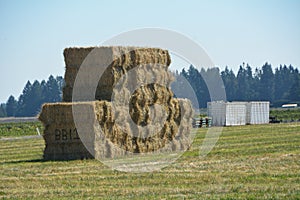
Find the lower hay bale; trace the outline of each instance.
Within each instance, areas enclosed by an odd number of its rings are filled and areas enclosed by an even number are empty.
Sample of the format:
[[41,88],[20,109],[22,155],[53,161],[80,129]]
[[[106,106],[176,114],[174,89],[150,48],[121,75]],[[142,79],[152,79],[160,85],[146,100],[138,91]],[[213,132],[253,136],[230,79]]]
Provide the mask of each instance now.
[[[39,116],[39,120],[43,123],[44,127],[45,127],[43,137],[45,141],[45,147],[43,156],[45,160],[61,160],[80,159],[93,158],[93,152],[88,151],[83,143],[78,133],[78,131],[75,125],[72,110],[72,103],[52,103],[48,104],[44,104],[41,112]],[[87,144],[93,146],[93,131],[91,130],[87,134],[85,140]],[[87,108],[92,106],[92,103],[86,103],[81,105]],[[90,121],[90,118],[85,120]]]
[[[191,141],[189,137],[192,121],[186,118],[191,118],[193,114],[192,110],[181,111],[181,104],[183,109],[192,109],[190,102],[191,101],[179,99],[173,99],[171,104],[166,103],[168,107],[176,106],[179,111],[174,108],[169,110],[175,110],[180,114],[177,114],[177,118],[170,118],[165,121],[161,130],[157,129],[153,131],[153,129],[144,130],[142,124],[128,123],[129,119],[122,118],[122,125],[120,126],[115,123],[117,119],[115,117],[127,115],[121,112],[128,112],[128,109],[118,109],[118,115],[111,114],[111,102],[103,102],[98,103],[96,111],[98,119],[97,120],[103,132],[104,137],[108,139],[114,146],[117,149],[134,153],[144,153],[158,151],[166,146],[171,145],[175,139],[175,145],[169,147],[173,150],[178,150],[187,149]],[[102,111],[103,104],[106,104],[106,116],[113,116],[110,118],[112,122],[105,121],[103,118],[98,118],[103,115]],[[143,113],[145,114],[147,103],[145,103],[144,107],[139,107],[138,117],[143,118]],[[137,123],[143,120],[137,119]]]
[[[43,123],[45,127],[43,136],[45,140],[46,146],[44,153],[44,159],[49,160],[67,160],[71,159],[100,158],[112,158],[121,156],[130,153],[143,153],[167,150],[179,151],[188,148],[190,140],[188,140],[191,123],[187,118],[191,117],[193,111],[189,110],[181,111],[181,106],[185,106],[185,109],[191,109],[191,106],[188,107],[189,101],[178,99],[171,99],[173,100],[165,103],[165,107],[171,107],[165,111],[167,112],[171,111],[180,113],[175,115],[166,113],[171,118],[165,120],[160,130],[158,125],[145,130],[145,127],[134,124],[124,121],[125,126],[121,127],[116,123],[116,117],[129,110],[124,109],[118,110],[119,114],[115,115],[112,111],[112,103],[105,101],[82,102],[74,103],[55,103],[43,105],[42,111],[39,118]],[[81,107],[80,118],[80,127],[76,127],[75,124],[72,110],[72,106]],[[139,106],[139,112],[146,113],[147,102],[144,108]],[[138,117],[145,117],[142,114]],[[132,117],[127,113],[130,118]]]

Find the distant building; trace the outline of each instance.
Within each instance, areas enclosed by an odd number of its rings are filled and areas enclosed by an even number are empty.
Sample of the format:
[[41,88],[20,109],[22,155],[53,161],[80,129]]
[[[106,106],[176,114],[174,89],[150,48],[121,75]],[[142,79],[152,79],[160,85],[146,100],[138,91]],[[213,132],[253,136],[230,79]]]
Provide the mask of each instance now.
[[269,102],[263,101],[241,102],[230,102],[218,101],[208,102],[208,116],[212,118],[212,126],[233,126],[237,125],[256,124],[264,124],[269,123]]
[[282,108],[295,108],[299,105],[295,104],[286,104],[282,105]]

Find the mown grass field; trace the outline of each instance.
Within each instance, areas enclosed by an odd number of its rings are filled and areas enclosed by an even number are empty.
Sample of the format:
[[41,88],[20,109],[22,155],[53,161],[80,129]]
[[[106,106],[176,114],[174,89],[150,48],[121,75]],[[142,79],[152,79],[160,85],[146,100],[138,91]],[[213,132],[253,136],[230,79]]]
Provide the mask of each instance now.
[[146,173],[129,173],[113,171],[96,160],[59,161],[42,161],[44,143],[42,138],[4,140],[0,139],[0,198],[27,199],[149,199],[300,199],[300,123],[291,123],[289,124],[279,124],[257,125],[234,127],[224,127],[222,134],[213,150],[205,158],[199,158],[199,148],[208,129],[200,129],[194,141],[192,148],[174,163],[158,172]]
[[10,137],[19,136],[34,135],[38,134],[36,128],[37,130],[37,127],[42,135],[43,128],[42,123],[38,122],[24,122],[22,123],[0,123],[0,138],[3,137]]

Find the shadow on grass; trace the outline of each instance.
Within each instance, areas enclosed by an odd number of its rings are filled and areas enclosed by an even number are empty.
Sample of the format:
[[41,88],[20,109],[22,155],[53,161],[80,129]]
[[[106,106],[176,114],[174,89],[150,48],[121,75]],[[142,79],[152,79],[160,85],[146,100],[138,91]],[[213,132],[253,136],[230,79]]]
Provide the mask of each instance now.
[[79,159],[65,159],[67,160],[56,159],[52,160],[40,158],[40,159],[23,160],[18,160],[8,161],[0,162],[0,165],[7,164],[12,164],[29,163],[38,163],[55,162],[67,162],[79,160],[92,160],[91,158]]
[[39,159],[32,159],[30,160],[17,160],[0,162],[0,164],[14,164],[27,163],[31,163],[42,162],[46,162],[49,160]]

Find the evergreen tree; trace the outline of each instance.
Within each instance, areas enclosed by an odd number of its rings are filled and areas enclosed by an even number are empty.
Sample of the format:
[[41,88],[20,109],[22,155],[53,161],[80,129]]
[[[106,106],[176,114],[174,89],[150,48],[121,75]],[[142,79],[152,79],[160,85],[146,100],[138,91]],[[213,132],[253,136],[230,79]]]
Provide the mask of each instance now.
[[275,69],[274,84],[274,101],[277,102],[282,103],[280,104],[286,103],[288,102],[287,97],[288,99],[289,94],[288,94],[290,90],[291,84],[290,84],[292,80],[290,69],[285,65],[282,67],[281,65],[279,69],[277,68]]
[[183,68],[181,72],[181,74],[184,78],[188,79],[188,77],[189,79],[188,74],[184,68]]
[[1,105],[0,103],[0,117],[6,117],[7,116],[6,113],[6,104],[2,103]]
[[42,83],[43,95],[43,102],[60,102],[61,100],[61,94],[63,83],[62,79],[61,77],[57,77],[57,79],[56,79],[51,75],[46,83]]
[[237,83],[235,75],[233,71],[228,69],[227,65],[225,69],[225,70],[221,72],[221,76],[224,83],[225,88],[226,92],[227,100],[230,101],[236,100],[235,99],[236,97]]
[[204,69],[201,70],[201,74],[206,85],[208,89],[207,92],[207,96],[205,104],[208,102],[206,101],[214,101],[225,100],[226,94],[223,81],[220,76],[221,73],[220,72],[219,68],[215,67],[213,68],[209,68],[205,71]]
[[274,76],[271,65],[267,63],[264,64],[261,71],[261,76],[259,89],[260,95],[260,100],[268,101],[272,102],[274,95]]
[[30,112],[28,107],[27,104],[29,101],[30,103],[30,93],[32,89],[32,84],[28,81],[25,86],[22,92],[22,93],[19,98],[18,103],[16,115],[17,117],[21,117],[28,116],[27,114]]
[[274,105],[276,106],[280,106],[283,104],[288,102],[287,98],[289,90],[290,90],[290,85],[286,83],[289,83],[290,75],[289,69],[288,69],[286,65],[282,66],[281,64],[280,67],[275,69],[274,82]]
[[30,96],[30,100],[27,104],[29,112],[28,111],[27,116],[36,116],[40,111],[41,106],[43,102],[42,99],[42,89],[40,84],[36,79],[32,85],[32,87],[31,91],[29,95]]
[[[26,84],[17,102],[13,96],[10,96],[5,106],[0,107],[0,116],[6,116],[7,113],[9,117],[10,116],[24,117],[27,116],[34,116],[38,114],[40,110],[42,104],[48,102],[60,102],[62,97],[62,89],[64,85],[64,80],[61,76],[57,76],[55,79],[52,75],[48,78],[47,82],[43,80],[41,83],[38,81],[34,81],[33,85],[29,80]],[[4,111],[1,110],[5,107]]]
[[22,94],[19,98],[18,107],[17,116],[21,117],[34,116],[37,114],[38,114],[40,108],[41,102],[42,92],[40,84],[38,81],[34,81],[34,83],[32,84],[28,81],[24,89]]
[[255,94],[255,89],[254,84],[255,84],[254,82],[255,80],[253,76],[252,69],[249,64],[247,64],[246,69],[246,86],[245,99],[248,101],[250,101],[254,99],[256,95]]
[[174,74],[175,79],[171,84],[171,89],[173,92],[176,98],[187,98],[191,100],[194,107],[197,107],[197,99],[195,99],[195,95],[194,95],[189,91],[193,90],[192,87],[187,79],[183,75],[179,74]]
[[195,67],[191,65],[188,71],[189,79],[188,77],[189,82],[194,90],[198,100],[199,106],[200,107],[206,107],[207,103],[208,100],[209,102],[209,95],[206,83],[203,78],[203,71],[199,72]]
[[252,97],[253,99],[251,100],[258,101],[260,100],[260,90],[259,92],[260,84],[261,74],[261,70],[260,70],[257,68],[255,68],[255,72],[253,77],[253,81],[252,85],[253,89],[252,91],[253,91]]
[[298,73],[296,77],[295,75],[295,79],[293,84],[290,89],[288,94],[288,98],[290,102],[295,102],[300,103],[300,76]]
[[255,88],[253,87],[255,79],[253,77],[252,72],[252,68],[247,64],[245,68],[245,63],[243,63],[243,66],[240,66],[237,76],[237,86],[238,90],[237,95],[237,99],[235,100],[249,101],[253,99],[255,95]]
[[62,94],[63,88],[65,84],[64,80],[62,76],[57,76],[56,79],[57,83],[59,87],[59,91],[58,91],[60,95],[60,102],[62,98]]
[[[242,66],[240,66],[237,74],[237,91],[236,100],[240,101],[244,101],[247,100],[246,96],[248,87],[247,78],[246,78],[247,76],[245,68]],[[243,64],[244,66],[244,63]]]
[[17,102],[15,98],[13,98],[15,97],[11,95],[8,99],[6,103],[6,114],[8,117],[12,117],[15,116],[17,108]]

